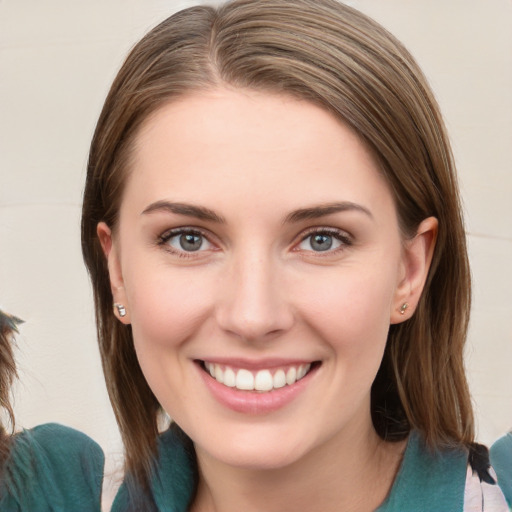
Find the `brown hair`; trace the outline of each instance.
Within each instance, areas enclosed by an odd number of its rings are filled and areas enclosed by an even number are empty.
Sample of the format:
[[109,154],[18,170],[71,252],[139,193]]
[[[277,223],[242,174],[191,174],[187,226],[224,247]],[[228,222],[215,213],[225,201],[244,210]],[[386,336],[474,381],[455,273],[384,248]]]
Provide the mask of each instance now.
[[84,198],[82,224],[82,249],[93,282],[99,344],[108,389],[126,449],[127,470],[145,482],[155,447],[159,406],[141,371],[134,350],[131,328],[118,322],[112,313],[112,300],[107,265],[95,232],[98,222],[104,221],[115,231],[134,140],[142,123],[163,104],[191,91],[212,88],[220,84],[288,94],[316,103],[347,123],[371,149],[393,193],[403,234],[411,237],[421,221],[432,215],[439,220],[439,231],[434,256],[422,298],[412,319],[390,327],[386,352],[372,390],[372,414],[375,427],[383,439],[401,439],[413,428],[421,431],[432,448],[473,442],[473,412],[462,362],[470,305],[470,280],[464,229],[452,155],[438,106],[420,69],[404,46],[377,23],[357,11],[332,0],[236,0],[219,7],[193,7],[177,13],[149,32],[133,49],[118,74],[107,97],[92,141]]
[[17,327],[21,320],[0,310],[0,413],[5,411],[11,425],[11,430],[10,434],[0,421],[0,480],[1,478],[3,465],[8,458],[11,436],[14,429],[14,413],[10,399],[11,387],[15,378],[17,377],[17,373],[13,350],[14,334],[18,332]]

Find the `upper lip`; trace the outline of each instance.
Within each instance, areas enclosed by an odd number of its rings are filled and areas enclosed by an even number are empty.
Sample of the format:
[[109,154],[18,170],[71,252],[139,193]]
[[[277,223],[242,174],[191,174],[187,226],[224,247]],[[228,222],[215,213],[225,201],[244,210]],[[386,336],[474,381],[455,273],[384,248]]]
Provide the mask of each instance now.
[[233,368],[243,368],[249,370],[254,370],[280,368],[290,366],[296,366],[300,365],[311,364],[318,360],[302,358],[270,358],[260,359],[234,358],[205,357],[205,358],[196,359],[197,361],[206,362],[219,365],[226,366]]

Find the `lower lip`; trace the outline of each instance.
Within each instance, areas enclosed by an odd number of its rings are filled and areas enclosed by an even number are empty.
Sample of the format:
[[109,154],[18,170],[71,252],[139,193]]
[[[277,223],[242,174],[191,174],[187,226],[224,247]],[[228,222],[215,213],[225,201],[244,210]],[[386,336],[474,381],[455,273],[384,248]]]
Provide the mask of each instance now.
[[293,401],[300,393],[304,391],[311,379],[313,373],[316,373],[316,367],[309,371],[307,375],[291,385],[287,385],[281,388],[266,392],[248,391],[244,391],[234,388],[228,387],[218,382],[213,378],[200,366],[198,366],[202,378],[205,384],[216,400],[224,406],[236,412],[247,414],[258,415],[269,413],[281,409]]

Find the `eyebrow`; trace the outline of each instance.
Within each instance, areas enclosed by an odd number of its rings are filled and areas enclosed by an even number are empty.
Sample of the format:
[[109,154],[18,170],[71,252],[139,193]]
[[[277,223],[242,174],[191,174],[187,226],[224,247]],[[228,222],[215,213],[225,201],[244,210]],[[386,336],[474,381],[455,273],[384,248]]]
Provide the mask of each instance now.
[[[362,212],[373,220],[373,214],[365,207],[356,203],[345,201],[341,202],[331,203],[300,209],[293,211],[286,216],[283,223],[292,223],[320,218],[329,215],[341,212],[350,211]],[[160,211],[168,212],[222,224],[226,223],[225,219],[210,209],[185,203],[179,203],[162,200],[153,203],[144,209],[143,214],[148,214]]]
[[366,215],[373,220],[373,216],[370,210],[363,206],[349,201],[345,201],[343,202],[338,202],[325,204],[296,210],[292,212],[285,217],[284,223],[292,223],[306,220],[310,220],[341,212],[352,211],[360,212]]
[[224,224],[225,223],[225,219],[214,212],[214,211],[207,208],[184,203],[168,202],[170,201],[161,200],[153,203],[146,207],[142,213],[143,214],[147,214],[155,212],[162,211],[196,218],[201,220]]

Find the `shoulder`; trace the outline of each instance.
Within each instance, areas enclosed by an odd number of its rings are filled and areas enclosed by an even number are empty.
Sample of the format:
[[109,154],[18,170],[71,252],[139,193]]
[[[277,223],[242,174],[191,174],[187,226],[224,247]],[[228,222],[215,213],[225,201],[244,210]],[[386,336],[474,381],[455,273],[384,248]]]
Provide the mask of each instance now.
[[509,433],[497,440],[492,446],[490,450],[490,454],[493,465],[506,469],[512,474],[512,432]]
[[464,492],[468,454],[464,448],[457,448],[433,451],[428,448],[421,435],[413,430],[410,435],[400,469],[387,499],[377,511],[382,512],[410,512],[420,510],[442,510],[463,511]]
[[496,482],[496,476],[489,462],[489,452],[486,446],[475,444],[468,450],[464,445],[448,449],[430,450],[417,432],[412,432],[404,456],[401,467],[386,502],[379,508],[379,512],[410,512],[420,510],[445,510],[465,512],[503,512],[508,511],[503,494]]
[[492,446],[490,450],[490,454],[491,462],[497,474],[498,482],[504,493],[510,507],[512,507],[512,432],[509,433],[497,440]]
[[153,462],[153,473],[151,481],[151,489],[150,493],[143,492],[129,475],[124,480],[114,501],[111,512],[123,512],[145,510],[172,510],[178,512],[185,512],[188,508],[195,492],[197,481],[197,467],[194,448],[191,441],[175,423],[168,430],[160,435],[157,444],[157,452]]
[[45,424],[15,435],[12,441],[10,454],[3,471],[2,483],[0,487],[0,510],[5,511],[30,510],[53,511],[91,511],[100,510],[101,489],[103,476],[104,454],[98,444],[84,434],[71,428],[56,424]]

